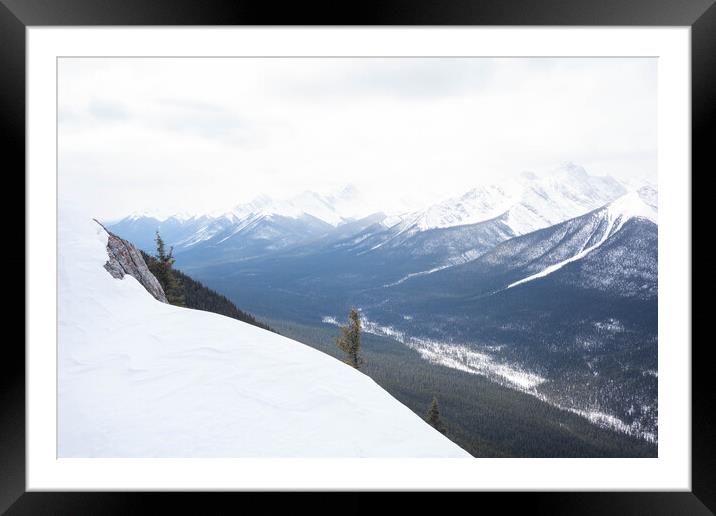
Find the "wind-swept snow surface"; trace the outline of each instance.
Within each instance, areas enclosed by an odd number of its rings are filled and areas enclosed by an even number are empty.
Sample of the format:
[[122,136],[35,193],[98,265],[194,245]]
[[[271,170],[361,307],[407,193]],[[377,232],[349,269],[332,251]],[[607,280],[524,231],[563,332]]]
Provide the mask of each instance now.
[[115,280],[102,266],[107,260],[107,233],[89,218],[63,216],[60,221],[59,284],[59,401],[58,452],[60,457],[465,457],[469,455],[388,394],[365,375],[324,354],[282,336],[218,315],[158,303],[131,275]]

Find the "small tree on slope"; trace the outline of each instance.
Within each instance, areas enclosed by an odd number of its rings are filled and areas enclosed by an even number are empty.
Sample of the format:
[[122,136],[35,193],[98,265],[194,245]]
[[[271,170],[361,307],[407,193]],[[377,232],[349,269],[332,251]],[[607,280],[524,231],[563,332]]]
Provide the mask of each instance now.
[[181,306],[185,306],[185,301],[182,287],[180,283],[173,272],[172,267],[175,261],[173,257],[173,246],[167,255],[164,242],[157,230],[155,239],[157,248],[157,252],[155,256],[156,262],[150,269],[162,286],[166,296],[170,304]]
[[446,433],[446,429],[440,417],[439,409],[438,404],[436,397],[433,397],[429,410],[426,416],[426,421],[432,426],[439,431],[444,434]]
[[347,359],[345,362],[358,370],[365,363],[361,353],[361,328],[360,315],[357,310],[353,308],[350,312],[348,325],[340,327],[341,334],[336,341],[338,348],[347,353]]

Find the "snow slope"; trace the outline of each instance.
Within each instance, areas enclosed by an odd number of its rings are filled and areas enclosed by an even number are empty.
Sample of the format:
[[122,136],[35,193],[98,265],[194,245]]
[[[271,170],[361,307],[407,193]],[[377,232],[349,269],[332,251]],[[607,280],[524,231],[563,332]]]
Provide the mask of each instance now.
[[89,218],[60,215],[59,254],[58,453],[60,457],[470,457],[467,453],[443,436],[363,374],[325,354],[282,336],[215,314],[170,306],[156,301],[132,276],[116,279],[105,272],[107,233]]

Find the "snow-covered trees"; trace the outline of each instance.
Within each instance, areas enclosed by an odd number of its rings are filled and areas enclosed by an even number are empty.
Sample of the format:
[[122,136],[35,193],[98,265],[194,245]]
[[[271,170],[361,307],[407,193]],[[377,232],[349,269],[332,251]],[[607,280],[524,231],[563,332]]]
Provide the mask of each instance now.
[[347,358],[346,363],[359,370],[364,363],[361,351],[361,324],[359,312],[354,308],[350,312],[348,325],[341,327],[341,334],[336,341],[338,348],[347,354]]

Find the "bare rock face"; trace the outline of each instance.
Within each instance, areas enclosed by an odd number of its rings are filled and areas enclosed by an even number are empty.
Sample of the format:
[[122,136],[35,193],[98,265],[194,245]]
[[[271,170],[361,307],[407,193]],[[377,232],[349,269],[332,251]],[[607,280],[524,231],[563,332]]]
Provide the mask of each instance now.
[[166,296],[159,282],[153,274],[149,270],[141,254],[134,245],[108,231],[105,227],[100,224],[108,234],[107,250],[109,258],[104,267],[114,278],[121,279],[126,275],[132,276],[154,297],[161,302],[168,303]]

